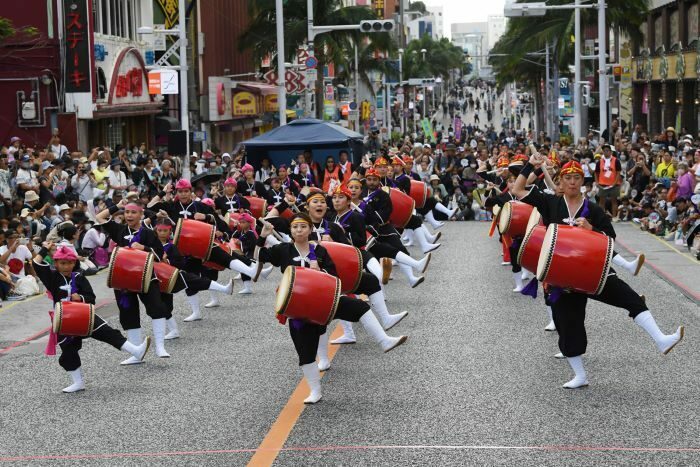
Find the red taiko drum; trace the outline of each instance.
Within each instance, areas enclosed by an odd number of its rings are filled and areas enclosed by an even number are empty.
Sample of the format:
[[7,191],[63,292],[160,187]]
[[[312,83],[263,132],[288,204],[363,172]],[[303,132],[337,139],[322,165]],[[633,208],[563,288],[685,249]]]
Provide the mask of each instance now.
[[[214,240],[212,248],[218,247],[224,250],[227,254],[231,255],[233,249],[231,247],[228,243],[224,243],[218,240]],[[226,267],[214,262],[208,261],[203,262],[203,266],[217,271],[225,271]]]
[[173,243],[178,249],[182,255],[205,260],[209,258],[215,237],[215,226],[201,221],[186,219],[180,219],[177,224],[173,238]]
[[159,287],[161,292],[171,294],[174,288],[179,275],[179,269],[165,262],[156,262],[154,265],[154,272],[160,283]]
[[521,237],[525,235],[530,216],[534,208],[530,205],[516,200],[505,203],[500,212],[498,226],[499,224],[499,232],[503,235],[508,235],[512,238]]
[[114,289],[123,290],[140,293],[147,293],[152,280],[155,257],[152,253],[125,247],[116,247],[112,253],[108,270],[107,286]]
[[92,334],[94,326],[94,305],[86,303],[76,302],[60,302],[55,305],[55,309],[53,321],[53,332],[60,335],[85,337]]
[[415,207],[415,201],[408,195],[397,189],[385,187],[382,189],[390,195],[392,206],[392,211],[390,215],[389,222],[395,227],[400,228],[404,228],[411,218]]
[[423,208],[429,195],[428,190],[428,186],[424,182],[415,180],[410,180],[410,189],[409,193],[411,198],[415,201],[415,208]]
[[547,229],[544,225],[539,211],[535,208],[531,213],[526,230],[526,232],[519,249],[517,257],[517,263],[527,270],[534,273],[536,271],[542,244]]
[[537,276],[538,280],[563,288],[594,295],[600,294],[605,285],[612,260],[614,244],[614,240],[604,234],[573,226],[550,224],[544,237],[537,267]]
[[245,199],[249,201],[250,205],[250,212],[254,219],[259,219],[260,217],[264,217],[267,213],[267,201],[263,198],[246,196]]
[[338,278],[323,272],[296,266],[288,266],[285,271],[277,291],[275,307],[276,314],[282,314],[289,318],[299,319],[320,325],[327,325],[334,318],[341,294],[341,284]]
[[350,245],[333,242],[321,242],[321,244],[328,252],[336,267],[336,270],[341,282],[341,293],[348,293],[354,291],[359,285],[364,267],[363,259],[359,249]]

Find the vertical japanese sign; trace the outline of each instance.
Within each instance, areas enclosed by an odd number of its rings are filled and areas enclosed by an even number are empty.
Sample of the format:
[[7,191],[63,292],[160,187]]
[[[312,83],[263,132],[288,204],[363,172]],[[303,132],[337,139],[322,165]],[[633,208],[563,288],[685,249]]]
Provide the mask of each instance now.
[[171,29],[179,22],[178,0],[157,0],[157,2],[161,8],[165,18],[165,29]]
[[63,0],[65,24],[65,43],[64,47],[66,74],[65,93],[82,93],[91,91],[90,39],[90,18],[87,7],[87,0]]
[[461,141],[462,122],[461,118],[457,115],[454,119],[453,128],[454,126],[454,134],[456,141]]
[[373,8],[378,17],[382,19],[384,18],[385,1],[383,0],[374,0],[373,3]]

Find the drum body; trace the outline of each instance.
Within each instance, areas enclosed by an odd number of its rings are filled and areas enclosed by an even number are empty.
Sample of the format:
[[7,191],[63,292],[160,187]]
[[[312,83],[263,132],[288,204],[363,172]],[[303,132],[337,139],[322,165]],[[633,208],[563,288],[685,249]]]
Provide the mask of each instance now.
[[114,289],[123,290],[139,293],[147,293],[152,281],[155,257],[152,253],[125,247],[116,247],[112,253],[108,271],[107,286]]
[[424,182],[415,180],[411,180],[409,195],[414,200],[416,208],[423,208],[429,195],[427,186]]
[[341,282],[341,292],[343,294],[355,291],[359,284],[364,266],[362,255],[359,249],[350,245],[333,242],[322,242],[321,244],[328,252],[336,267],[336,270]]
[[532,210],[526,229],[526,233],[521,243],[516,260],[520,266],[533,273],[537,270],[537,266],[544,236],[546,232],[546,227],[544,226],[542,218],[538,210],[536,208]]
[[543,241],[537,267],[537,279],[552,285],[588,294],[597,295],[602,291],[605,285],[612,260],[614,245],[613,239],[600,233],[573,226],[550,224],[547,229]]
[[522,237],[527,233],[527,227],[531,214],[534,209],[531,205],[518,201],[513,200],[505,203],[499,214],[499,222],[498,220],[499,232],[503,235],[509,235],[511,238]]
[[389,222],[395,227],[400,228],[404,228],[411,218],[415,207],[415,202],[412,197],[397,189],[385,187],[382,189],[387,192],[390,196],[392,204],[392,211],[390,215]]
[[250,205],[250,212],[254,219],[259,219],[260,217],[264,217],[267,213],[267,202],[264,198],[256,197],[252,197],[246,196],[245,199],[249,201]]
[[179,273],[179,269],[165,262],[156,262],[154,265],[154,272],[160,283],[159,289],[163,293],[171,293],[176,283]]
[[277,314],[282,314],[289,318],[299,319],[320,325],[327,325],[334,318],[341,294],[341,284],[339,279],[326,273],[303,267],[289,266],[285,271],[277,291],[275,310]]
[[187,219],[180,219],[177,224],[173,238],[173,243],[178,249],[183,256],[191,256],[198,259],[206,260],[209,258],[215,237],[215,226],[200,221]]
[[92,304],[77,302],[60,302],[55,305],[55,309],[53,321],[53,332],[60,335],[86,337],[92,334],[94,326],[94,305]]
[[[227,243],[222,242],[218,240],[214,240],[212,248],[219,248],[223,249],[229,256],[232,252],[232,247]],[[217,263],[208,261],[204,261],[203,264],[204,267],[218,271],[223,271],[227,268]]]

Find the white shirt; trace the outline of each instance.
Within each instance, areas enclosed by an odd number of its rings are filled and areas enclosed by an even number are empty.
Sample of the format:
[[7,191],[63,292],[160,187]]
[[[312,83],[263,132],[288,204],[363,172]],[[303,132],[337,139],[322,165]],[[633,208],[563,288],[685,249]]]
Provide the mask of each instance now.
[[38,185],[37,176],[36,172],[29,169],[25,169],[19,168],[15,180],[17,185],[23,184],[27,184],[31,186],[35,186]]
[[[7,259],[7,265],[13,259],[19,259],[22,263],[22,268],[18,273],[14,274],[19,277],[26,277],[24,263],[32,259],[33,255],[30,251],[27,246],[23,245],[19,245],[14,253],[10,254]],[[4,245],[0,247],[0,256],[4,255],[8,251],[8,247]]]
[[[126,187],[127,183],[126,182],[126,176],[121,170],[117,172],[113,171],[114,170],[109,170],[108,175],[109,183],[110,187],[121,186]],[[115,190],[110,188],[109,195],[110,197],[113,196]]]
[[60,158],[63,154],[68,152],[68,148],[64,145],[58,144],[60,145],[51,145],[51,152],[53,152],[56,158]]
[[83,249],[95,249],[101,247],[104,243],[106,239],[106,235],[97,231],[96,229],[92,228],[87,231],[83,239],[82,246]]

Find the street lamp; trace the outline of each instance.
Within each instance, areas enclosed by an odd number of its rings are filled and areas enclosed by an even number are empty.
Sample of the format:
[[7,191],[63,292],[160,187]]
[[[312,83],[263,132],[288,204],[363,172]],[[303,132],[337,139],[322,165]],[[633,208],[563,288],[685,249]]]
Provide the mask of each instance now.
[[[398,49],[399,59],[399,87],[403,92],[403,68],[402,64],[404,51],[403,47]],[[404,136],[405,132],[404,107],[405,97],[402,93],[401,95],[400,110],[400,119],[401,135]]]
[[596,4],[581,5],[581,0],[575,0],[575,4],[561,5],[547,5],[541,2],[533,3],[517,3],[508,5],[504,9],[504,16],[509,17],[538,16],[544,16],[548,10],[575,9],[575,61],[574,112],[574,135],[576,140],[582,136],[581,111],[581,65],[580,38],[581,27],[580,10],[584,8],[598,8],[598,36],[600,45],[598,57],[599,73],[599,114],[601,135],[607,127],[607,90],[607,76],[605,46],[606,31],[605,8],[605,0],[598,0]]

